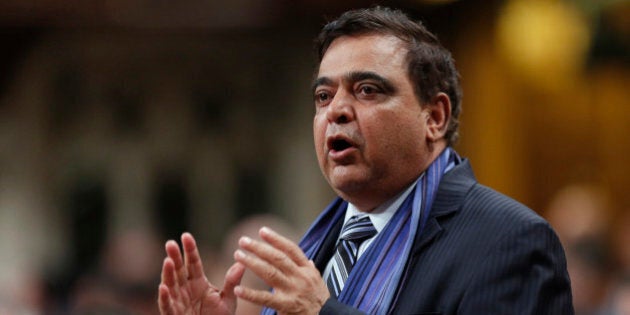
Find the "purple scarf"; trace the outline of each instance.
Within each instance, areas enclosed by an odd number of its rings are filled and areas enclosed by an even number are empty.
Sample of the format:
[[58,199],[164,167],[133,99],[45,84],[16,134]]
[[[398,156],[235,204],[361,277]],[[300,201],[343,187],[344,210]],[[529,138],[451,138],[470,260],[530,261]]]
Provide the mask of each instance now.
[[[414,189],[405,200],[384,228],[356,263],[345,284],[344,288],[338,297],[340,302],[354,307],[369,314],[384,314],[389,312],[396,297],[397,290],[401,284],[401,278],[416,235],[421,233],[425,225],[442,176],[459,158],[451,148],[447,148],[440,155],[419,178]],[[313,259],[321,247],[323,240],[338,220],[343,220],[347,204],[337,197],[315,221],[308,230],[300,243],[301,247],[309,259]],[[276,314],[274,310],[266,308],[260,313],[266,315]]]

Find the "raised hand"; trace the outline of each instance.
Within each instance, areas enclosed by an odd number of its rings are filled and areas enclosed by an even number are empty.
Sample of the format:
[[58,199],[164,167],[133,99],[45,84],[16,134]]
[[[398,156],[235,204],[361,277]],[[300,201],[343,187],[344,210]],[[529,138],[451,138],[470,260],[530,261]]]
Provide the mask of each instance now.
[[178,243],[170,239],[165,245],[167,256],[164,260],[158,297],[159,311],[163,315],[198,314],[229,315],[234,314],[236,307],[236,297],[234,293],[234,287],[240,284],[245,268],[242,264],[236,263],[227,271],[223,288],[219,289],[208,281],[203,269],[202,262],[193,236],[189,233],[184,233],[181,238],[184,251],[183,259]]
[[235,254],[235,260],[249,269],[273,288],[273,292],[262,290],[256,290],[241,286],[236,286],[234,292],[239,298],[275,309],[279,315],[290,314],[318,314],[322,306],[330,296],[327,287],[314,263],[307,258],[297,244],[284,237],[268,228],[264,227],[260,230],[259,234],[263,241],[259,241],[243,236],[239,241],[239,246],[244,250],[237,250]]

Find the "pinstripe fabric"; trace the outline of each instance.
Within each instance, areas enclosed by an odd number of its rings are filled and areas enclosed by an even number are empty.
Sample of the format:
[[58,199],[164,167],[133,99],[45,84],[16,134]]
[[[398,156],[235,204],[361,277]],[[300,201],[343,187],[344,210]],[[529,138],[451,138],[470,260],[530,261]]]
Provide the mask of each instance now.
[[[468,161],[464,161],[443,177],[427,223],[422,235],[416,235],[413,249],[407,264],[397,297],[389,314],[490,314],[573,315],[572,299],[564,252],[554,231],[541,217],[523,205],[495,191],[476,182]],[[333,299],[329,299],[321,310],[320,315],[347,314],[364,314]]]
[[333,257],[332,268],[327,281],[328,288],[332,296],[337,297],[343,288],[350,272],[356,261],[358,249],[361,243],[365,240],[374,236],[377,232],[370,220],[369,216],[366,215],[361,217],[355,216],[349,219],[342,229],[340,237],[340,241]]

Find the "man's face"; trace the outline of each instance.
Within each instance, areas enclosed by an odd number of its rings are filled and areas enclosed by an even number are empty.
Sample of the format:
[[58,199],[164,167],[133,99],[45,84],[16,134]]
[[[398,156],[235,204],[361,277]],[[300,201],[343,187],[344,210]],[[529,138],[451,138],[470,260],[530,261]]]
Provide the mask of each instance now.
[[426,140],[428,113],[421,105],[414,92],[412,84],[408,77],[406,59],[407,50],[403,42],[394,36],[373,34],[357,36],[344,36],[334,40],[323,57],[313,88],[316,111],[314,119],[314,140],[320,168],[330,185],[340,196],[356,205],[361,211],[369,211],[394,196],[419,176],[429,164],[431,155]]

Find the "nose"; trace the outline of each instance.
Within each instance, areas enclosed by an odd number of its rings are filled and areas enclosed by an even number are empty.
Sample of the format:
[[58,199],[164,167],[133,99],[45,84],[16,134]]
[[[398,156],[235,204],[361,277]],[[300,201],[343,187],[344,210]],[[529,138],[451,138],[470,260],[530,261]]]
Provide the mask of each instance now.
[[354,111],[352,95],[343,91],[338,91],[331,102],[327,108],[327,118],[330,123],[345,124],[355,119]]

